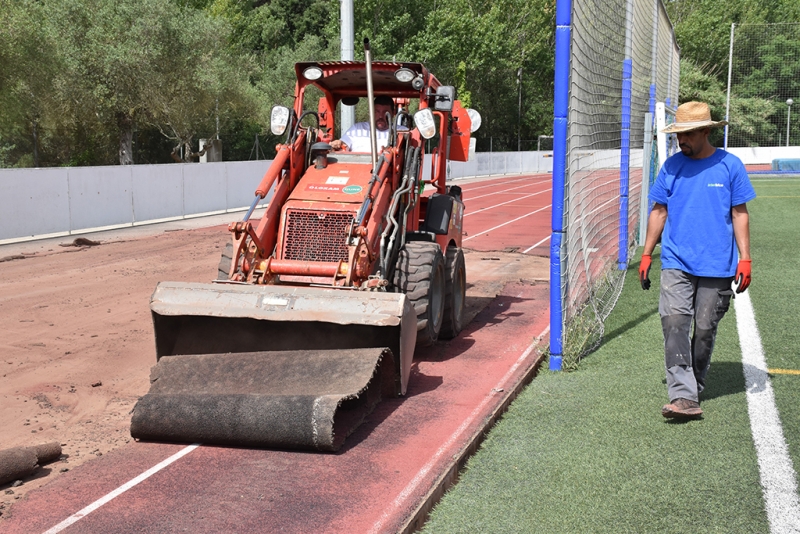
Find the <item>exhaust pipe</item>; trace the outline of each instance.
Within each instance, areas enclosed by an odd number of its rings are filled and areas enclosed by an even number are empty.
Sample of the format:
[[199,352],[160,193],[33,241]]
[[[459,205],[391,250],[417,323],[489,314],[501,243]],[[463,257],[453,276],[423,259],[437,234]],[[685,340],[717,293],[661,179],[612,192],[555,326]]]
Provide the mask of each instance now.
[[364,46],[366,69],[367,87],[369,106],[370,138],[371,144],[371,160],[373,168],[373,173],[377,172],[376,166],[377,158],[377,149],[376,130],[374,104],[373,105],[374,97],[372,74],[371,55],[369,39],[365,37],[364,42]]

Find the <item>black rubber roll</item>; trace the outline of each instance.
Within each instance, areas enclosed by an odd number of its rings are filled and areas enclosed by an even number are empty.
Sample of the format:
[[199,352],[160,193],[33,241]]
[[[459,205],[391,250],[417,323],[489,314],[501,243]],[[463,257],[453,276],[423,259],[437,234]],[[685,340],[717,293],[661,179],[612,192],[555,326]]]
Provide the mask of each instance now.
[[391,391],[394,384],[394,359],[387,348],[289,351],[167,356],[161,359],[151,372],[151,390],[135,406],[131,423],[131,436],[141,440],[208,443],[256,447],[336,451],[381,398],[382,391]]
[[33,448],[17,447],[0,451],[0,484],[4,484],[19,479],[23,478],[31,474],[36,470],[38,462],[36,452]]
[[25,447],[17,447],[0,451],[0,485],[16,480],[21,479],[35,472],[40,465],[54,461],[60,458],[62,452],[61,447],[59,442],[50,442],[33,446]]

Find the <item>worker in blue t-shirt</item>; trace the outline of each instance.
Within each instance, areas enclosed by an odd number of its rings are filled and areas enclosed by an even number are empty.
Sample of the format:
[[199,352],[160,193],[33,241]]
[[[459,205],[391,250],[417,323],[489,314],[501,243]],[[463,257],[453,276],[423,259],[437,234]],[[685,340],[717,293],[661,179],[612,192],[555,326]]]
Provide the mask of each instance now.
[[713,147],[708,140],[711,128],[724,126],[726,121],[712,122],[708,104],[688,101],[677,108],[675,123],[664,129],[664,133],[676,133],[681,151],[666,160],[648,196],[654,204],[649,217],[639,276],[643,290],[650,287],[649,273],[652,253],[660,237],[662,270],[659,309],[664,337],[666,378],[670,403],[662,407],[662,416],[669,418],[693,418],[702,415],[699,400],[710,364],[718,324],[728,309],[733,292],[731,288],[734,280],[738,294],[750,285],[751,271],[748,202],[756,197],[744,166],[736,156]]

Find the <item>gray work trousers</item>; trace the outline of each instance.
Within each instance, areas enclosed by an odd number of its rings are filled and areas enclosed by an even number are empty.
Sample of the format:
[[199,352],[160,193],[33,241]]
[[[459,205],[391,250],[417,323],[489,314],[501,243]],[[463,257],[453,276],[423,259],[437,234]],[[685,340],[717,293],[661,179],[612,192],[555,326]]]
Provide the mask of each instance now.
[[661,274],[661,285],[659,307],[664,338],[666,378],[670,402],[682,398],[699,402],[699,395],[705,387],[705,378],[710,365],[718,324],[728,310],[733,292],[731,288],[732,278],[712,278],[698,277],[676,269],[664,269]]

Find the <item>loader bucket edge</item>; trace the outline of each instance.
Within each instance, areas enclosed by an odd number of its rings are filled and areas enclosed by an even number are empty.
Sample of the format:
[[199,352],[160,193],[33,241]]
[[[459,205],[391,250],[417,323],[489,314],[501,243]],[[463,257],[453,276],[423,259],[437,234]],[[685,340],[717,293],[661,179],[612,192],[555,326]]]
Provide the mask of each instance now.
[[157,358],[182,354],[235,353],[265,351],[376,348],[390,348],[395,362],[395,394],[405,394],[415,347],[416,331],[416,314],[407,297],[401,293],[357,291],[308,287],[160,282],[151,299],[151,310],[154,323]]
[[336,451],[380,400],[382,389],[394,380],[394,361],[388,349],[373,348],[369,349],[266,352],[229,354],[180,355],[162,359],[153,369],[151,390],[135,406],[131,422],[131,435],[136,439],[327,451]]

